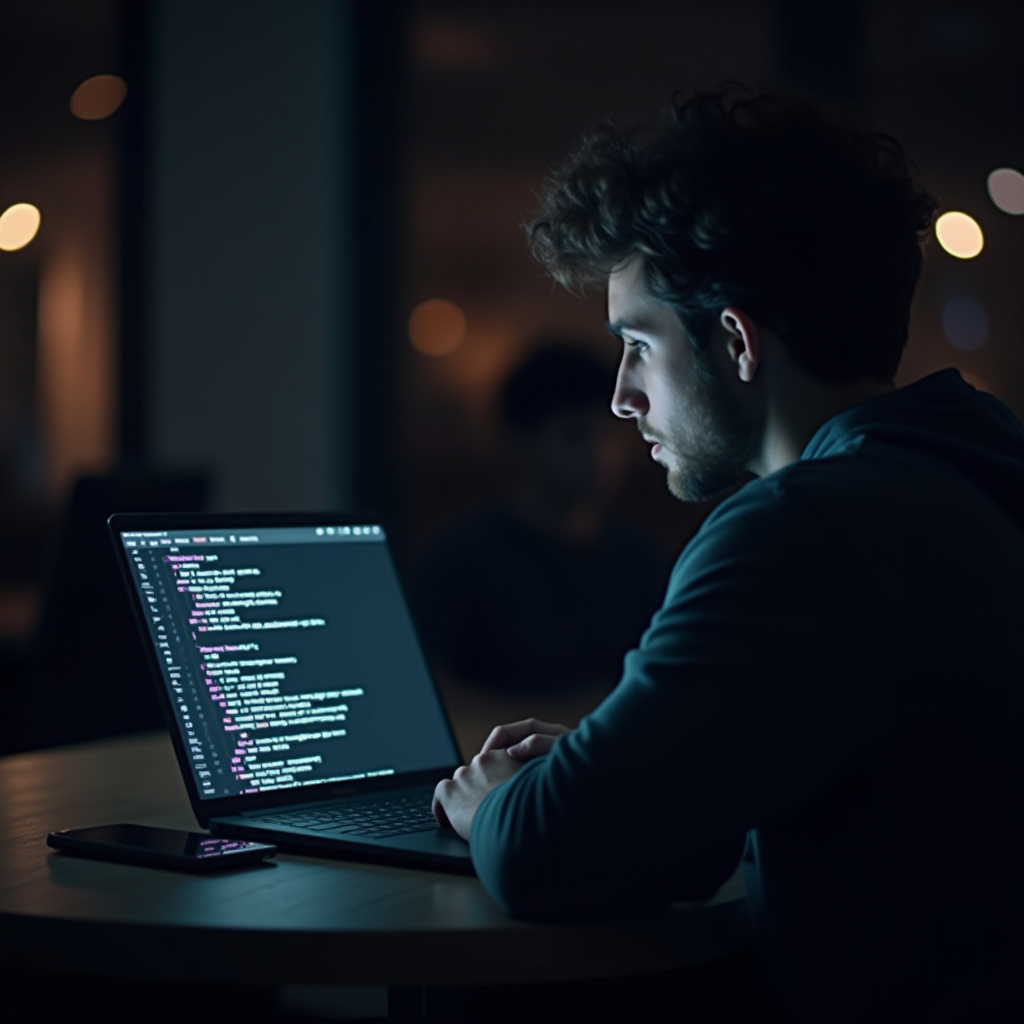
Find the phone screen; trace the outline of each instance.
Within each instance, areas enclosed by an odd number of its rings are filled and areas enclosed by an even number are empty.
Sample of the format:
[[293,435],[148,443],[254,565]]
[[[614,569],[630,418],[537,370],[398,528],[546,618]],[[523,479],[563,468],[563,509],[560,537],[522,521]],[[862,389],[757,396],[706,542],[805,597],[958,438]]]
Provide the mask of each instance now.
[[157,852],[170,856],[193,858],[215,857],[243,850],[264,847],[262,844],[183,831],[126,824],[116,824],[72,831],[75,836],[84,840]]

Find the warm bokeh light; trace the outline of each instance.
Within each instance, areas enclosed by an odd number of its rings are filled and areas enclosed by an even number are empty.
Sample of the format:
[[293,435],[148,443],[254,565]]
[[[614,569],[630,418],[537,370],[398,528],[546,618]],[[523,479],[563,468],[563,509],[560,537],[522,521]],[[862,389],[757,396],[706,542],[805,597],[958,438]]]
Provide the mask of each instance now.
[[0,250],[13,251],[23,248],[36,236],[41,222],[41,214],[37,207],[28,203],[18,203],[8,208],[0,217]]
[[464,313],[455,303],[442,299],[429,299],[418,304],[410,314],[408,325],[410,342],[417,351],[425,355],[436,357],[446,355],[458,348],[465,338],[467,330],[467,321]]
[[991,172],[987,182],[989,195],[993,203],[1002,211],[1014,215],[1024,215],[1024,174],[1014,168],[1002,167]]
[[965,382],[969,384],[977,390],[981,391],[990,392],[990,389],[986,380],[978,375],[968,372],[961,371],[961,376]]
[[966,259],[975,257],[982,251],[984,244],[983,234],[978,222],[964,212],[950,211],[939,217],[935,225],[936,236],[942,248],[955,257]]
[[987,316],[984,307],[978,302],[968,297],[958,296],[948,300],[943,308],[942,317],[943,330],[950,343],[956,348],[962,351],[972,351],[982,347],[988,335]]
[[419,63],[428,68],[449,71],[489,69],[497,63],[499,49],[496,38],[492,34],[477,26],[445,22],[426,22],[419,26],[412,36],[412,50]]
[[70,100],[69,107],[74,116],[83,120],[99,120],[109,117],[119,109],[127,94],[127,84],[120,76],[109,74],[102,74],[88,78],[76,88]]

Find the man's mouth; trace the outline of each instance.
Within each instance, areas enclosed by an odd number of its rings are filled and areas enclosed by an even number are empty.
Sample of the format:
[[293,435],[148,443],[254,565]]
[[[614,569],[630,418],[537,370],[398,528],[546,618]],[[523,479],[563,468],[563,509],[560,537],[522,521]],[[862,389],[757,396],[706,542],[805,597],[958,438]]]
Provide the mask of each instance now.
[[653,459],[657,459],[658,455],[662,450],[662,444],[652,438],[644,436],[644,440],[649,444],[652,445],[651,452],[651,456]]

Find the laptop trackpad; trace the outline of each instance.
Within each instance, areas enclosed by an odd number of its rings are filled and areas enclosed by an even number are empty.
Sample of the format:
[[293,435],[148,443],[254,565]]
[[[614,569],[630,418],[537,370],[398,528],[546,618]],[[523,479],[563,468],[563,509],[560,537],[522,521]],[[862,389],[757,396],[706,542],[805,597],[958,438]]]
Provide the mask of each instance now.
[[458,857],[470,860],[470,844],[464,840],[451,828],[439,828],[434,830],[389,837],[386,845],[391,848],[423,851],[448,857]]

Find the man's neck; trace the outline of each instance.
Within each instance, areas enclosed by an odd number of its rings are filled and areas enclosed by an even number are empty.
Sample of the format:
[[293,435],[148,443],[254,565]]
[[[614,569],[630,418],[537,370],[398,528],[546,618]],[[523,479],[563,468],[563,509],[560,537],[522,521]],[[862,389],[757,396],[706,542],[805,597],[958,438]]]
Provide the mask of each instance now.
[[892,381],[881,382],[867,379],[840,386],[829,386],[810,380],[801,374],[797,378],[789,377],[784,386],[777,386],[768,401],[764,438],[759,459],[748,468],[760,476],[768,475],[799,459],[810,440],[821,426],[834,416],[869,399],[892,391],[896,387]]

